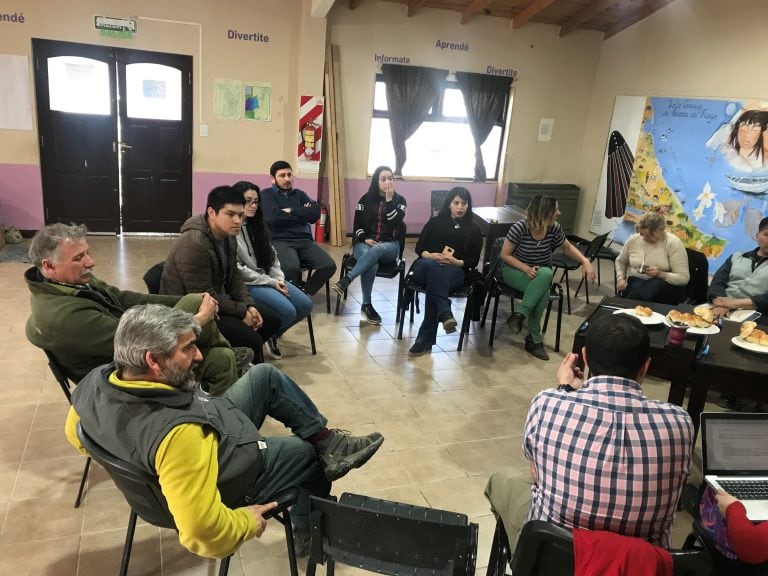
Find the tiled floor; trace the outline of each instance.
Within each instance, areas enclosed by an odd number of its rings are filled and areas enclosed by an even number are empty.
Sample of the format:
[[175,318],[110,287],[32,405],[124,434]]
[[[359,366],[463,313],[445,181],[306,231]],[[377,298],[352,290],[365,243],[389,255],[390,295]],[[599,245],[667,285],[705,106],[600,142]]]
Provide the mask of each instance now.
[[[457,336],[442,336],[432,354],[411,360],[406,354],[419,324],[406,325],[404,340],[395,340],[396,284],[392,281],[376,280],[374,304],[385,320],[378,328],[363,322],[359,314],[359,283],[354,283],[341,316],[326,315],[323,292],[315,296],[314,326],[319,355],[310,356],[306,324],[297,325],[283,340],[284,358],[274,363],[302,385],[333,424],[361,434],[377,429],[387,437],[382,449],[368,464],[334,484],[334,493],[347,491],[462,512],[479,524],[478,575],[485,572],[494,523],[482,491],[489,474],[506,465],[528,470],[520,449],[523,422],[531,399],[539,390],[551,386],[561,356],[550,351],[550,362],[535,360],[522,351],[522,336],[513,337],[506,331],[507,302],[501,317],[494,349],[487,348],[488,329],[474,324],[465,351],[456,353]],[[72,507],[84,462],[67,443],[62,430],[68,405],[46,366],[43,354],[25,341],[24,326],[28,313],[28,292],[21,276],[29,264],[0,263],[0,307],[3,319],[0,329],[0,373],[3,379],[0,400],[0,575],[104,576],[117,573],[129,508],[99,466],[92,469],[85,501],[79,510]],[[157,237],[98,237],[89,238],[99,277],[122,288],[145,292],[141,277],[150,266],[164,258],[172,239]],[[134,575],[215,574],[214,563],[191,555],[180,546],[174,532],[140,524],[137,531],[129,574]],[[246,543],[231,563],[231,576],[287,574],[287,558],[281,525],[272,522],[262,539]],[[569,349],[574,330],[591,309],[581,300],[574,302],[573,316],[564,315],[562,348]],[[677,516],[673,541],[680,546],[691,525],[685,513]],[[649,380],[644,387],[649,397],[665,398],[668,386]],[[610,285],[591,290],[593,306],[599,295],[613,293]],[[285,433],[283,426],[268,421],[265,433]],[[346,249],[328,248],[338,263]],[[413,244],[407,244],[406,258],[413,260]],[[340,568],[339,574],[358,574],[356,570]],[[552,345],[553,329],[544,341]]]

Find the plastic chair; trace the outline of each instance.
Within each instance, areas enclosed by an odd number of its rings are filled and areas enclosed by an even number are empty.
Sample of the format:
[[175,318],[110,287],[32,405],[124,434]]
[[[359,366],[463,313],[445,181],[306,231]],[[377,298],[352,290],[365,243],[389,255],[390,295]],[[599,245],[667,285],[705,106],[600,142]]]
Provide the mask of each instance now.
[[[523,527],[514,554],[509,563],[515,576],[572,576],[574,572],[574,563],[573,536],[571,530],[540,520],[530,520]],[[701,576],[709,574],[711,567],[709,554],[702,550],[671,550],[667,550],[673,558],[673,576]],[[503,523],[498,519],[491,551],[491,560],[488,567],[487,576],[503,576],[505,565],[504,560],[509,557],[509,545]]]
[[[514,299],[522,300],[524,293],[508,286],[503,280],[501,269],[502,261],[500,257],[504,238],[498,238],[492,243],[490,259],[490,268],[485,280],[488,293],[485,303],[484,311],[480,326],[484,327],[486,322],[491,300],[493,300],[494,304],[491,319],[491,328],[489,336],[488,346],[493,347],[500,296],[504,295],[510,298],[512,312],[514,313]],[[562,321],[563,294],[561,284],[553,282],[550,288],[550,294],[542,332],[546,332],[553,303],[558,302],[555,345],[554,351],[559,353]]]
[[[331,314],[331,307],[330,284],[330,280],[327,280],[325,284],[326,296],[326,303],[327,313]],[[307,273],[306,280],[303,280],[304,284],[308,282],[315,270],[305,266],[300,267],[300,274]],[[314,338],[312,337],[312,338],[314,342]]]
[[[71,405],[71,392],[75,384],[75,379],[68,376],[65,371],[52,352],[48,350],[43,350],[47,358],[49,367],[54,377],[60,386],[68,401]],[[74,504],[74,508],[79,508],[83,497],[90,467],[92,457],[88,456],[85,463],[78,491]]]
[[[149,473],[111,454],[103,448],[83,430],[80,422],[77,426],[77,435],[84,448],[98,463],[102,465],[123,494],[131,509],[119,575],[123,576],[127,574],[135,529],[138,516],[152,525],[165,528],[176,529],[174,520],[168,508],[168,504],[161,490],[157,476]],[[267,501],[279,501],[279,506],[264,517],[273,517],[284,526],[288,550],[291,575],[298,576],[289,509],[298,499],[298,489],[292,488]],[[231,556],[220,560],[219,576],[226,576]]]
[[[143,279],[147,288],[148,293],[153,294],[159,294],[162,274],[164,266],[164,262],[159,262],[151,267],[144,275]],[[310,313],[307,317],[307,321],[312,355],[316,355],[316,347],[311,315]],[[328,298],[328,310],[330,313],[330,301]],[[326,291],[328,288],[328,283],[326,283]]]
[[689,274],[690,276],[688,285],[686,287],[686,298],[685,303],[695,304],[699,304],[707,302],[707,295],[709,279],[708,270],[708,259],[703,253],[686,247],[688,259]]
[[713,569],[713,573],[718,576],[763,576],[768,575],[768,563],[756,565],[748,564],[738,560],[732,560],[721,553],[703,526],[700,520],[696,519],[692,525],[693,530],[686,539],[683,548],[686,550],[706,550],[711,557]]
[[[403,258],[403,254],[405,245],[405,228],[399,240],[400,249],[398,258],[394,262],[386,263],[380,263],[376,273],[376,277],[390,279],[399,277],[398,287],[397,310],[401,307],[402,289],[405,273],[405,262]],[[345,253],[342,258],[341,262],[339,279],[346,277],[355,265],[356,261],[352,253]],[[336,300],[335,315],[339,315],[339,312],[342,295],[338,294]],[[347,298],[347,290],[345,290],[343,296],[345,302]]]
[[[571,315],[570,290],[568,272],[579,269],[581,265],[578,261],[567,255],[563,254],[555,254],[552,258],[552,264],[554,268],[563,268],[563,273],[561,280],[565,279],[566,292],[568,307],[568,314]],[[584,256],[592,263],[595,259],[599,251],[603,246],[609,233],[606,233],[593,238],[584,252]],[[586,302],[589,303],[589,283],[584,283],[584,277],[582,277],[575,293],[573,297],[577,297],[582,285],[585,285],[586,297]]]
[[[414,311],[419,312],[419,303],[417,294],[425,292],[425,288],[414,280],[412,270],[410,270],[403,279],[400,302],[398,309],[396,322],[399,323],[398,334],[398,339],[402,340],[403,329],[406,311],[410,309],[410,324],[414,323]],[[462,351],[465,336],[468,332],[472,315],[472,300],[474,292],[475,275],[473,270],[465,275],[465,284],[448,296],[453,297],[465,297],[467,301],[462,319],[460,334],[457,351]]]
[[310,527],[312,538],[306,576],[314,576],[317,564],[326,564],[326,575],[333,576],[336,562],[372,572],[390,575],[405,575],[458,576],[475,574],[478,530],[477,524],[469,523],[466,515],[352,494],[344,493],[338,502],[311,496]]

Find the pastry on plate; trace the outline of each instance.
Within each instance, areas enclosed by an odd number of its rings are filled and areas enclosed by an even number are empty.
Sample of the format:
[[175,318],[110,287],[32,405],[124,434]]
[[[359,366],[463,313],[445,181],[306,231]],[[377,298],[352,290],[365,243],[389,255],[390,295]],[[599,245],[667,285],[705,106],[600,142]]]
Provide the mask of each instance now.
[[653,311],[648,307],[647,307],[639,305],[634,308],[634,310],[635,314],[639,316],[649,317],[652,315]]
[[712,307],[708,305],[700,305],[693,308],[693,313],[697,315],[703,319],[710,324],[714,321],[714,316],[712,311]]
[[699,328],[706,328],[710,326],[711,322],[702,317],[697,314],[689,312],[684,312],[676,310],[672,310],[667,314],[667,318],[672,322],[684,323],[690,327]]
[[740,334],[739,334],[741,338],[746,340],[750,335],[756,328],[757,324],[753,321],[747,321],[741,324],[740,330]]

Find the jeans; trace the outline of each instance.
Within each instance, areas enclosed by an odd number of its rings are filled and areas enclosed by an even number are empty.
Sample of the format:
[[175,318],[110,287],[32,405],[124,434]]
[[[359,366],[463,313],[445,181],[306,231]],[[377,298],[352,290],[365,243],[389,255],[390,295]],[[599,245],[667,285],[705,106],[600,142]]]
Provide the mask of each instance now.
[[553,270],[549,267],[540,267],[534,279],[529,278],[525,272],[504,264],[502,269],[502,273],[505,284],[516,290],[525,293],[519,310],[527,319],[529,333],[534,343],[542,343],[541,320],[548,305],[550,292],[553,276]]
[[434,260],[420,257],[413,265],[411,269],[415,282],[425,287],[425,296],[424,317],[417,335],[417,341],[427,345],[434,345],[436,341],[437,329],[440,317],[445,312],[451,313],[451,303],[449,294],[457,290],[463,285],[465,278],[464,269],[450,265],[443,265]]
[[301,280],[301,267],[306,266],[314,271],[306,286],[306,292],[311,295],[315,294],[334,274],[337,266],[331,256],[312,240],[304,238],[305,239],[282,239],[273,241],[273,245],[277,253],[286,281],[295,282]]
[[254,503],[266,503],[277,494],[291,487],[299,488],[299,498],[291,513],[294,528],[305,531],[309,526],[309,495],[326,496],[330,493],[331,483],[326,478],[313,446],[306,440],[325,427],[327,422],[312,401],[294,381],[271,365],[261,364],[252,368],[223,394],[257,426],[261,427],[266,417],[270,416],[290,428],[294,435],[266,438],[267,447],[263,473],[250,489],[247,498]]
[[246,286],[251,296],[259,307],[267,307],[279,315],[280,319],[280,326],[276,335],[281,336],[292,326],[303,320],[311,313],[313,304],[310,298],[303,292],[291,283],[286,283],[288,294],[287,298],[273,287],[266,285],[250,285]]
[[379,263],[388,263],[395,262],[399,255],[400,251],[400,247],[399,242],[394,241],[376,243],[374,246],[369,246],[363,242],[359,242],[353,247],[353,252],[356,262],[353,268],[347,275],[350,282],[359,276],[361,279],[361,284],[363,295],[362,304],[370,304],[372,290]]
[[631,276],[627,280],[628,286],[620,296],[626,298],[643,301],[674,305],[678,304],[684,301],[686,297],[686,287],[672,285],[659,278],[644,279]]

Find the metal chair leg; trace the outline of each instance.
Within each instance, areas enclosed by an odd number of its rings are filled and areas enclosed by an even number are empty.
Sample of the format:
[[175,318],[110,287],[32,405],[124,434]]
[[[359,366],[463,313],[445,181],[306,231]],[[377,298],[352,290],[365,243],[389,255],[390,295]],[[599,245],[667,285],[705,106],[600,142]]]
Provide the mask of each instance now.
[[317,351],[316,352],[316,347],[314,334],[311,313],[307,317],[308,329],[310,340],[311,347],[311,351],[312,355],[316,355]]
[[76,499],[74,504],[74,508],[79,508],[81,503],[85,488],[88,477],[89,470],[91,462],[91,458],[89,455],[84,466],[82,477]]
[[132,509],[131,511],[123,551],[119,575],[122,576],[127,576],[128,568],[137,519],[137,515]]
[[218,576],[227,576],[230,562],[232,555],[230,555],[220,561]]
[[331,312],[331,305],[330,286],[330,282],[328,279],[325,284],[326,296],[326,301],[327,313],[330,314]]
[[570,315],[571,315],[571,311],[570,290],[568,273],[568,269],[564,269],[564,274],[566,290],[567,297],[568,313]]
[[[497,317],[500,294],[497,294],[494,299],[494,304],[492,316],[491,323],[490,333],[488,347],[492,348],[493,346]],[[487,312],[487,305],[486,307],[486,314]]]

